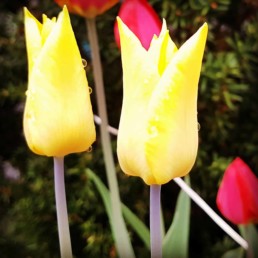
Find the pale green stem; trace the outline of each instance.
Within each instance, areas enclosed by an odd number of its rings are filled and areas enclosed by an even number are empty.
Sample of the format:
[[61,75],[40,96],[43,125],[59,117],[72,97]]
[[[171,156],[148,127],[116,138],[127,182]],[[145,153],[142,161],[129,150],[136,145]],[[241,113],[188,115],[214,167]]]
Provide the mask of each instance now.
[[112,219],[111,223],[115,242],[118,253],[121,258],[131,258],[135,257],[134,253],[125,224],[122,214],[117,180],[115,167],[112,150],[110,138],[108,131],[108,120],[107,116],[105,95],[101,63],[99,51],[98,39],[97,35],[96,24],[95,19],[86,19],[86,25],[87,25],[89,41],[91,49],[92,57],[93,70],[97,100],[97,105],[99,114],[102,122],[100,127],[101,135],[101,140],[103,151],[105,164],[106,168],[107,176],[111,199]]
[[187,193],[194,202],[198,204],[198,206],[202,208],[209,217],[219,226],[233,239],[240,245],[245,249],[248,249],[248,244],[246,240],[244,239],[231,227],[219,216],[215,213],[207,203],[195,192],[180,178],[175,178],[174,181],[175,182]]
[[150,188],[150,233],[151,253],[151,258],[162,258],[162,239],[161,218],[161,206],[160,199],[161,185],[151,185]]
[[[240,245],[245,249],[248,249],[248,244],[246,240],[244,239],[232,228],[220,217],[217,215],[205,201],[190,187],[180,178],[175,178],[174,180],[185,193],[202,209],[206,212],[215,223],[220,227]],[[119,131],[115,128],[110,126],[108,126],[108,131],[112,134],[117,136],[118,132]],[[94,118],[96,123],[100,125],[101,125],[102,121],[99,117],[95,115]]]
[[72,252],[70,236],[68,217],[66,199],[65,187],[64,174],[64,158],[62,157],[54,157],[54,173],[55,191],[56,207],[57,215],[58,227],[58,231],[60,247],[61,257],[64,258],[71,258],[73,257]]
[[252,243],[249,235],[250,234],[249,232],[250,228],[249,230],[249,226],[248,224],[246,225],[238,225],[238,227],[240,231],[242,236],[246,239],[247,239],[249,246],[249,247],[246,251],[246,258],[255,258],[254,256]]

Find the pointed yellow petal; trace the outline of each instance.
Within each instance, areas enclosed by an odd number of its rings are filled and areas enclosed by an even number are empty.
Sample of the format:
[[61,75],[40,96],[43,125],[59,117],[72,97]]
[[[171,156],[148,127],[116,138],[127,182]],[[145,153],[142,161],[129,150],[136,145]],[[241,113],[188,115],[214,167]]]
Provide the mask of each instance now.
[[53,28],[56,23],[56,19],[50,19],[45,15],[43,13],[43,24],[41,34],[42,46],[43,46],[46,40],[51,32]]
[[190,170],[194,164],[197,152],[198,144],[197,111],[197,98],[198,82],[200,74],[202,60],[207,34],[207,24],[204,24],[178,51],[165,71],[151,98],[149,109],[148,125],[147,130],[148,134],[148,138],[145,145],[146,157],[152,174],[156,181],[156,184],[163,184],[176,177],[180,177],[186,175]]
[[130,175],[139,175],[148,178],[148,169],[144,153],[144,137],[146,137],[145,129],[146,127],[146,109],[153,90],[159,79],[158,71],[153,61],[149,59],[146,51],[142,46],[140,42],[137,38],[118,17],[118,23],[120,35],[122,59],[123,71],[123,79],[124,95],[123,100],[122,113],[119,127],[118,142],[118,156],[120,164],[124,172]]
[[177,51],[177,47],[176,46],[169,36],[169,32],[166,25],[166,21],[164,19],[163,22],[162,29],[158,38],[157,37],[152,40],[148,53],[149,54],[151,59],[155,61],[156,65],[158,68],[159,74],[162,75],[169,62],[171,61],[174,55]]
[[29,76],[29,84],[24,114],[24,130],[27,142],[30,147],[35,153],[48,156],[64,156],[70,153],[85,151],[89,148],[95,139],[95,130],[92,109],[90,101],[88,85],[80,54],[70,22],[68,11],[65,7],[60,14],[56,23],[53,27],[51,32],[47,38],[43,47],[36,60],[32,70]]
[[207,33],[207,28],[206,24],[178,50],[169,36],[165,21],[159,37],[154,36],[150,48],[147,52],[142,47],[139,41],[135,36],[122,22],[118,21],[120,33],[121,47],[124,78],[124,97],[118,137],[118,154],[119,162],[123,171],[128,174],[142,177],[147,184],[163,184],[175,177],[187,174],[193,165],[196,156],[198,143],[197,114],[197,87],[200,74],[201,64]]
[[[127,82],[127,87],[124,87],[126,91],[135,91],[136,88],[140,87],[139,91],[142,90],[142,86],[146,80],[146,74],[151,74],[153,69],[156,69],[154,62],[150,59],[148,57],[147,51],[142,46],[139,40],[122,21],[119,17],[117,18],[120,37],[121,47],[122,62],[124,74],[123,73],[124,78],[123,79],[126,84]],[[152,92],[152,88],[148,87],[148,91]]]
[[26,44],[27,50],[28,62],[29,72],[30,72],[34,64],[34,62],[40,51],[42,46],[41,43],[41,36],[42,24],[26,9],[28,8],[24,8],[25,24],[25,30]]

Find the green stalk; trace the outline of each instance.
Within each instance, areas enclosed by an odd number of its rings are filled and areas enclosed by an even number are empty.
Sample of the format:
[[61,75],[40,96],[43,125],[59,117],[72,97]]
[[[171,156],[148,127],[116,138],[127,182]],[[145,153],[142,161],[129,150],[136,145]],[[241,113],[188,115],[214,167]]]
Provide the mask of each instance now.
[[150,188],[150,232],[151,252],[151,258],[162,258],[162,240],[161,219],[161,204],[160,199],[161,185],[151,185]]
[[98,39],[95,18],[91,19],[86,19],[86,23],[88,32],[89,42],[91,47],[92,55],[93,72],[94,76],[96,93],[97,99],[97,104],[99,115],[102,121],[100,126],[101,136],[101,140],[103,151],[110,194],[111,200],[112,218],[111,225],[112,229],[117,250],[120,257],[125,258],[131,258],[135,257],[133,250],[125,224],[122,214],[118,186],[111,144],[110,137],[108,130],[108,120],[107,116],[105,95],[101,63],[99,51]]
[[246,249],[246,258],[254,258],[256,257],[254,253],[254,245],[258,243],[256,239],[255,244],[252,241],[252,225],[250,224],[239,224],[238,227],[240,231],[242,236],[247,240],[248,244],[248,249]]
[[[182,178],[173,178],[174,182],[196,203],[212,220],[234,240],[245,249],[248,249],[248,244],[246,240],[242,237],[220,217],[216,214],[206,202],[189,186],[184,181]],[[108,129],[110,133],[116,136],[117,136],[118,132],[116,128],[109,126],[108,125]],[[95,116],[95,122],[100,125],[101,123],[101,119],[97,116]]]
[[64,158],[62,157],[54,157],[54,177],[55,187],[56,209],[57,213],[58,229],[59,238],[61,257],[64,258],[71,258],[73,257],[72,252],[70,236],[68,217],[66,199],[65,187],[64,176]]
[[184,190],[195,203],[222,229],[233,239],[240,245],[245,249],[248,249],[248,245],[247,241],[240,236],[236,231],[219,216],[215,213],[212,209],[199,195],[180,178],[174,178],[174,182],[180,186],[182,190]]

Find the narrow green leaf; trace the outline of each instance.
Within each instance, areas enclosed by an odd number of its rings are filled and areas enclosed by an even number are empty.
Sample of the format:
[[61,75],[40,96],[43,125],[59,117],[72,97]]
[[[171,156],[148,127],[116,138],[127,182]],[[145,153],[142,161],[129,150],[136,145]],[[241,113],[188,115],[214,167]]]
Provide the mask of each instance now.
[[111,224],[112,222],[111,215],[112,217],[111,203],[110,199],[109,192],[106,187],[102,182],[98,176],[92,171],[89,169],[87,169],[86,172],[90,180],[92,180],[94,183],[101,196],[103,202],[108,216]]
[[248,257],[252,257],[257,258],[258,256],[258,233],[256,228],[254,224],[248,224],[246,225],[239,225],[239,228],[242,236],[247,240],[249,247],[249,248],[247,251]]
[[122,211],[126,220],[134,230],[145,245],[149,250],[150,248],[150,232],[149,230],[143,222],[129,209],[126,205],[122,204]]
[[221,258],[243,258],[244,256],[244,249],[241,247],[231,250],[227,251]]
[[[129,209],[126,205],[122,204],[122,212],[127,222],[132,228],[143,242],[148,249],[150,249],[150,234],[149,230],[143,222]],[[109,190],[107,188],[96,174],[92,171],[88,169],[87,168],[86,172],[89,178],[89,179],[93,181],[102,199],[112,228],[111,217],[112,216],[111,203]],[[113,228],[112,231],[113,233]]]
[[191,205],[190,199],[186,193],[181,190],[178,197],[174,217],[172,223],[168,231],[163,240],[163,258],[188,258],[188,243],[189,239],[190,221],[190,203]]

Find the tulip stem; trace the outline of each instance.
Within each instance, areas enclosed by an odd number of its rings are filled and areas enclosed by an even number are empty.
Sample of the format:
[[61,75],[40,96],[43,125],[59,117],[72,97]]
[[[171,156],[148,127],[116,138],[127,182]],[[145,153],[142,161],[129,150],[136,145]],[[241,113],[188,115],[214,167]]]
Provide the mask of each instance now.
[[[246,240],[244,239],[226,223],[222,218],[218,216],[204,200],[191,188],[180,178],[175,178],[173,179],[186,194],[202,209],[206,212],[215,223],[220,227],[239,244],[245,249],[248,249],[248,244]],[[118,132],[118,131],[115,127],[108,126],[108,129],[110,133],[116,136],[117,136]],[[94,118],[96,123],[100,125],[101,125],[102,121],[101,118],[95,115]]]
[[65,190],[64,171],[64,158],[62,157],[54,157],[54,175],[55,189],[56,209],[57,213],[58,229],[60,247],[61,257],[64,258],[71,258],[73,257],[72,252],[70,236],[68,217],[67,209],[66,196]]
[[[253,258],[257,257],[258,252],[258,248],[256,247],[257,243],[257,238],[254,236],[257,235],[253,233],[253,228],[255,231],[255,226],[251,224],[241,224],[243,225],[238,225],[238,227],[242,236],[246,239],[249,245],[249,247],[246,251],[246,258]],[[255,242],[254,240],[255,238]]]
[[244,239],[231,227],[219,216],[215,213],[207,203],[195,192],[180,178],[174,178],[174,182],[176,182],[190,197],[199,207],[203,209],[206,214],[219,226],[233,239],[240,245],[245,249],[248,249],[248,244],[246,240]]
[[133,258],[135,257],[134,253],[125,224],[122,214],[121,205],[115,167],[112,149],[111,145],[110,136],[108,132],[108,122],[105,96],[101,62],[100,58],[99,49],[98,39],[95,18],[91,19],[86,19],[86,23],[88,32],[88,36],[91,49],[92,56],[93,74],[94,76],[98,111],[102,122],[100,126],[102,148],[103,150],[105,164],[111,200],[111,207],[112,213],[111,226],[117,250],[120,257],[127,258]]
[[162,258],[162,241],[161,220],[161,205],[160,201],[161,185],[151,185],[150,188],[150,232],[151,252],[151,258]]

